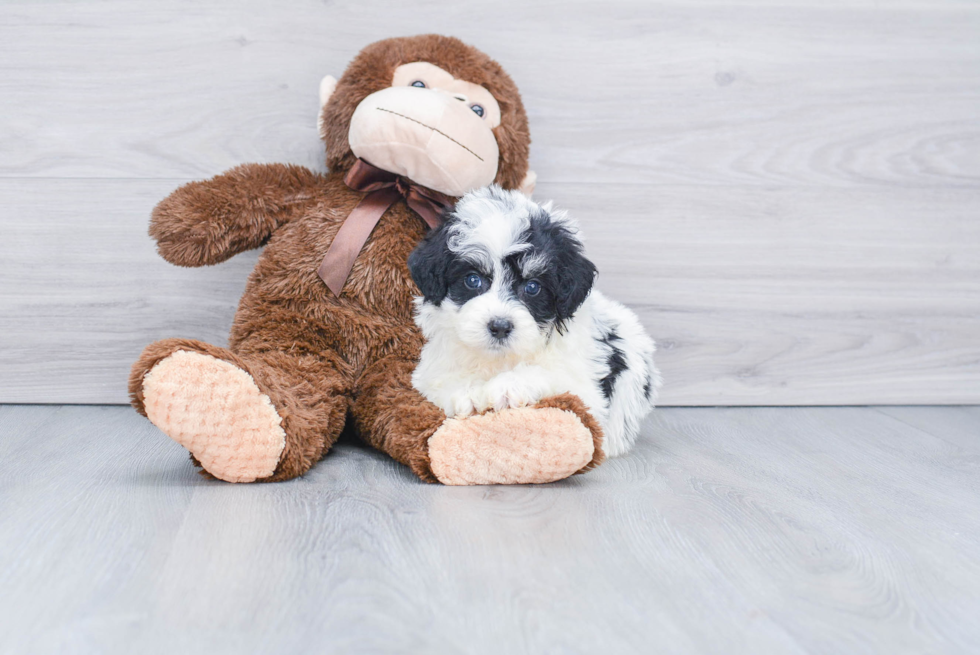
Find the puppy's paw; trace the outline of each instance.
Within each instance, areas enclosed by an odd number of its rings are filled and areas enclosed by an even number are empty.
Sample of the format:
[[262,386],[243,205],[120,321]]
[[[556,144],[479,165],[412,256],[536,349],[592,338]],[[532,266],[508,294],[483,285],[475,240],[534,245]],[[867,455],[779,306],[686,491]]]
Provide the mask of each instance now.
[[530,376],[524,375],[511,371],[499,375],[492,379],[486,386],[487,405],[496,411],[533,405],[544,397],[545,391],[539,381]]
[[445,404],[441,407],[448,417],[455,418],[464,418],[473,414],[479,410],[479,400],[474,395],[470,389],[466,389],[454,393],[450,395]]

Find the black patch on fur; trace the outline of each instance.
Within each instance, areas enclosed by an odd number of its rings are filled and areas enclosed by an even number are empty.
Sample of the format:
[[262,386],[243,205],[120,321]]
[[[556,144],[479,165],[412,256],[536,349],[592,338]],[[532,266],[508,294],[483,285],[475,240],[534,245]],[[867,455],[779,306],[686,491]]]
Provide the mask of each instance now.
[[[430,232],[409,256],[408,265],[412,277],[426,301],[438,306],[447,296],[454,302],[461,305],[467,301],[488,291],[492,283],[492,272],[483,271],[475,264],[461,258],[448,248],[449,228],[453,221],[451,215],[441,226]],[[480,289],[471,289],[465,285],[465,279],[471,273],[477,273],[483,278],[484,283]]]
[[652,378],[649,370],[646,374],[645,382],[643,388],[644,397],[649,401],[651,399],[652,383]]
[[611,398],[616,380],[627,368],[625,352],[615,344],[621,339],[613,329],[599,340],[609,347],[610,351],[607,360],[608,371],[607,375],[600,379],[600,383],[604,397],[608,400]]
[[429,232],[409,256],[408,261],[409,271],[425,300],[438,306],[448,293],[447,275],[449,266],[454,259],[453,254],[448,247],[448,239],[449,233],[444,224]]
[[[526,305],[540,327],[553,322],[559,332],[563,333],[566,322],[571,319],[591,291],[597,271],[593,263],[585,257],[583,245],[576,235],[564,225],[555,221],[543,210],[537,210],[529,216],[530,226],[521,236],[520,242],[531,244],[530,248],[509,257],[507,262],[514,277],[512,292]],[[524,278],[521,273],[521,262],[540,254],[546,254],[550,263],[547,269],[531,278]],[[528,279],[537,280],[541,285],[541,291],[535,296],[529,296],[523,291]]]
[[[555,293],[551,283],[545,276],[540,275],[529,278],[522,277],[519,261],[522,255],[513,255],[508,258],[506,263],[509,269],[511,281],[510,291],[513,296],[525,305],[539,327],[544,328],[555,322],[557,317]],[[531,296],[525,292],[526,283],[532,279],[538,281],[541,285],[538,294]]]
[[[492,285],[492,274],[481,270],[471,262],[455,257],[448,267],[447,275],[448,287],[447,296],[459,306],[470,300],[489,291]],[[466,286],[465,280],[472,272],[481,276],[483,283],[479,289],[472,289]]]

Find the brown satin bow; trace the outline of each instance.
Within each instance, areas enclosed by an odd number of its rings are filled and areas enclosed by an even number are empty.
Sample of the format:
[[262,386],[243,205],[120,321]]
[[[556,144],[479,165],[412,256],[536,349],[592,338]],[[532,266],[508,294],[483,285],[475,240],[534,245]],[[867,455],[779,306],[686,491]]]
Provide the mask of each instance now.
[[335,295],[339,297],[357,257],[380,218],[398,199],[404,198],[408,206],[420,216],[431,229],[439,226],[443,212],[455,206],[456,198],[416,184],[406,178],[376,167],[359,158],[345,177],[345,182],[351,189],[367,194],[350,213],[335,236],[317,271],[319,276]]

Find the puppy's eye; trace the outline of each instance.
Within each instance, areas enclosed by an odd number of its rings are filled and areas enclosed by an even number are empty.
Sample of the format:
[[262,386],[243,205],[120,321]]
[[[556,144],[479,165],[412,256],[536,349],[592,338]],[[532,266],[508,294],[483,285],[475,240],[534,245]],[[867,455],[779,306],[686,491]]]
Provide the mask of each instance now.
[[410,86],[418,88],[426,88],[426,84],[422,81],[420,80],[416,80],[411,83]]
[[533,296],[537,295],[540,291],[541,287],[540,283],[534,280],[532,280],[527,282],[524,288],[525,294],[529,296]]
[[465,286],[470,289],[475,290],[480,289],[483,285],[483,278],[479,275],[475,273],[471,273],[465,277],[464,282]]
[[484,108],[480,104],[475,104],[470,107],[473,112],[478,116],[482,118],[484,116],[485,112]]

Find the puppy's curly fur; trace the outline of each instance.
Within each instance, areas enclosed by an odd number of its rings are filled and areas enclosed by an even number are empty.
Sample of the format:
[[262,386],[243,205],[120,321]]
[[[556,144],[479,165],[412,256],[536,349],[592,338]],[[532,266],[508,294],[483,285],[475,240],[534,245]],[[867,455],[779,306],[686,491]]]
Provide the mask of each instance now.
[[568,391],[580,397],[604,429],[606,454],[613,456],[626,452],[633,444],[642,419],[652,407],[660,379],[653,361],[654,345],[633,312],[592,288],[596,269],[586,257],[577,226],[562,212],[534,203],[521,194],[494,186],[465,195],[442,228],[429,236],[410,257],[409,267],[423,295],[416,303],[416,321],[427,340],[412,381],[416,388],[450,417],[531,405],[546,397]]

